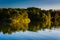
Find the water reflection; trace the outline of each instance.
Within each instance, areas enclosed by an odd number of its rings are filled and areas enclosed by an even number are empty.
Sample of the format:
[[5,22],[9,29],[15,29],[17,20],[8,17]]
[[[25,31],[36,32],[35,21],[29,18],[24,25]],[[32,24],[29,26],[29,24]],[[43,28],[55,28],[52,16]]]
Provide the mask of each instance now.
[[50,30],[46,31],[48,30],[42,31],[43,30],[35,32],[29,31],[24,31],[26,32],[19,31],[21,32],[15,32],[10,35],[8,34],[2,35],[4,34],[0,33],[0,40],[60,40],[60,31],[55,30],[51,30],[51,33]]
[[20,23],[13,25],[9,25],[12,23],[1,23],[0,26],[0,32],[3,32],[3,34],[7,33],[10,34],[17,31],[23,31],[23,32],[27,30],[30,31],[37,32],[39,30],[51,29],[50,30],[53,28],[59,28],[60,27],[60,23],[57,21],[56,21],[52,23],[51,21],[48,22],[44,21],[46,22],[38,21],[33,22],[35,21],[28,23]]
[[16,25],[18,24],[13,25],[5,24],[1,24],[0,27],[0,32],[3,32],[3,34],[7,33],[11,34],[12,32],[19,31],[24,31],[28,29],[28,24],[24,24],[20,23],[21,24]]
[[[50,21],[47,22],[45,21],[44,23],[43,21],[31,21],[30,23],[19,23],[14,25],[14,24],[11,23],[2,23],[0,24],[0,40],[60,40],[60,23],[58,21],[55,22],[55,21],[53,23]],[[57,23],[56,23],[57,22]],[[11,24],[12,24],[12,25]],[[57,24],[58,24],[58,25]],[[59,29],[58,29],[59,28]]]

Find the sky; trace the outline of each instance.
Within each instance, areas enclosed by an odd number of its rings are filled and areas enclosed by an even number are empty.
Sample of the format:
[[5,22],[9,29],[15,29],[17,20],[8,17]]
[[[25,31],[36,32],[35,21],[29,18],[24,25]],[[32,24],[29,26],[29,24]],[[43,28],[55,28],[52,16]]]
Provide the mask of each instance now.
[[43,9],[60,9],[60,0],[0,0],[0,8],[24,8],[33,7],[37,7]]

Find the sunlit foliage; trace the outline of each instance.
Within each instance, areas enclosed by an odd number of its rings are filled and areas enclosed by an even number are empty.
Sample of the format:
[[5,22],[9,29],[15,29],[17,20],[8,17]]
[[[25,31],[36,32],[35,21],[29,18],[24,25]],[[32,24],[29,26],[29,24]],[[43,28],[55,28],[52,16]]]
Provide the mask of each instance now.
[[39,8],[33,7],[31,7],[26,9],[14,8],[0,8],[0,32],[6,33],[10,33],[11,34],[13,32],[22,30],[20,31],[26,31],[27,30],[36,32],[38,30],[42,30],[43,28],[43,30],[47,28],[50,29],[53,27],[57,27],[60,26],[60,10],[51,10],[53,9],[47,10],[42,10]]

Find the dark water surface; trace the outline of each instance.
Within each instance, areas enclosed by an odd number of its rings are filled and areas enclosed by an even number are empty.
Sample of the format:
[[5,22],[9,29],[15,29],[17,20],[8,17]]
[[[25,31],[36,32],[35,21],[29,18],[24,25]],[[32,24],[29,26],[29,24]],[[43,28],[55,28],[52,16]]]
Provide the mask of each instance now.
[[[39,22],[33,22],[29,24],[21,24],[21,25],[18,25],[19,26],[15,25],[15,27],[12,26],[7,26],[5,25],[4,26],[1,24],[1,26],[0,26],[0,40],[60,40],[60,26],[59,25],[52,25],[53,24],[39,23]],[[16,27],[17,26],[17,27]]]

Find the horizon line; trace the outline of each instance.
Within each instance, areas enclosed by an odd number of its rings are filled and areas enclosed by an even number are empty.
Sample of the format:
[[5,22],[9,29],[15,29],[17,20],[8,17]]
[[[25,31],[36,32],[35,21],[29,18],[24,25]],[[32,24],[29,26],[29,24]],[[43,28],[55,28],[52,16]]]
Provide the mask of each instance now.
[[[51,10],[49,9],[54,10],[60,10],[60,8],[58,9],[59,8],[54,9],[56,8],[45,8],[35,7],[33,8],[38,8],[42,10]],[[23,9],[32,8],[34,7],[0,7],[1,8],[8,8],[6,9],[11,8],[18,8]]]

